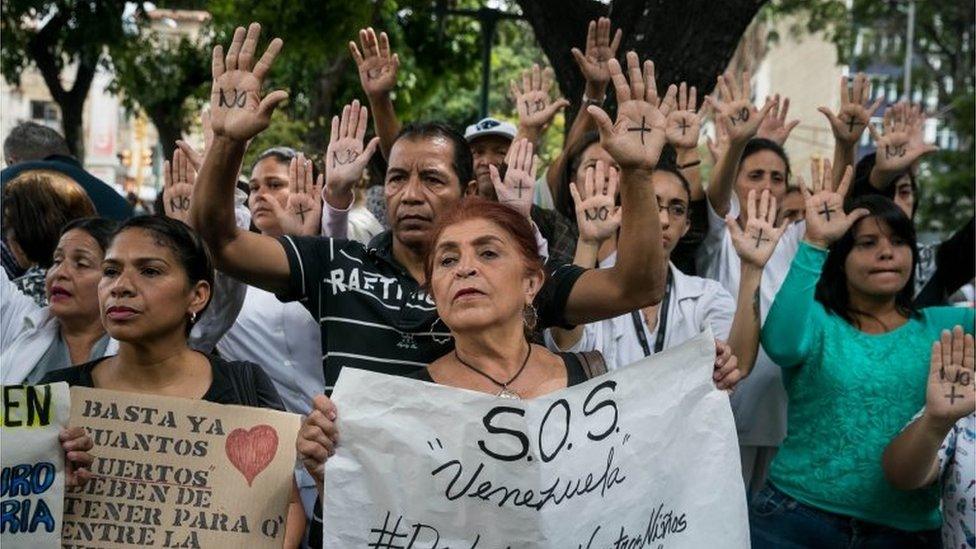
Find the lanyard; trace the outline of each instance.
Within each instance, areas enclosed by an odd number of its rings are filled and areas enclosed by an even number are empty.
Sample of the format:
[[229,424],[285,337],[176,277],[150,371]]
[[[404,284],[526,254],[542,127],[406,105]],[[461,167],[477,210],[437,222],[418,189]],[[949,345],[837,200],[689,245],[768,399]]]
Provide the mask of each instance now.
[[[667,277],[666,290],[659,311],[659,320],[657,328],[657,333],[654,348],[654,354],[659,353],[663,348],[664,341],[667,325],[669,305],[673,284],[672,274],[669,267]],[[644,323],[641,317],[640,310],[632,311],[631,315],[637,336],[645,357],[651,355],[651,352],[644,329]]]

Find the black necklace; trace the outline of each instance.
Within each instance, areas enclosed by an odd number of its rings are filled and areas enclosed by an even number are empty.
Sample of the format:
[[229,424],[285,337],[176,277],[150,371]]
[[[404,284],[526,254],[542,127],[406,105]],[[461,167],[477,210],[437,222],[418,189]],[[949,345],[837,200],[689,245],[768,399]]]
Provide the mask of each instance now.
[[455,347],[454,353],[456,358],[460,363],[489,380],[502,389],[498,392],[496,396],[502,398],[520,400],[521,398],[519,394],[508,389],[508,386],[516,380],[525,369],[531,355],[532,347],[530,342],[528,351],[524,360],[519,370],[505,383],[500,382],[485,372],[475,367],[461,359]]

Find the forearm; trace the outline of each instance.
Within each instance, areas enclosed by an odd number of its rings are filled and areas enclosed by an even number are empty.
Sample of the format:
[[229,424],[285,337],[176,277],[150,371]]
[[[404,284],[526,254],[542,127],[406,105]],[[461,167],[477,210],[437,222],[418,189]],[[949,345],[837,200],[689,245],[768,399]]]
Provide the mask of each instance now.
[[388,159],[394,142],[401,129],[392,100],[389,93],[384,93],[379,95],[373,95],[369,96],[370,109],[372,114],[374,125],[374,129],[380,140],[380,150],[384,158]]
[[685,177],[689,184],[690,198],[691,201],[701,200],[705,196],[702,184],[701,171],[700,172],[701,159],[697,148],[677,149],[676,161],[681,174]]
[[901,490],[913,490],[932,484],[938,477],[938,450],[952,426],[935,420],[924,414],[910,425],[889,444],[883,455],[882,463],[886,478],[890,484]]
[[189,215],[190,224],[207,243],[213,253],[219,255],[220,250],[237,236],[239,230],[236,225],[234,198],[237,178],[246,148],[246,142],[220,137],[215,137],[205,157],[194,186]]
[[839,140],[835,140],[833,159],[833,167],[832,181],[835,188],[839,188],[844,172],[844,167],[855,165],[856,143],[846,143]]
[[738,360],[738,367],[743,377],[747,376],[753,368],[758,352],[761,326],[760,309],[760,286],[762,274],[762,269],[742,262],[738,294],[738,298],[729,337],[728,342]]
[[893,181],[898,174],[898,172],[892,172],[879,169],[876,164],[872,169],[869,176],[869,182],[874,189],[883,190],[889,182]]
[[764,350],[779,366],[795,366],[802,362],[806,355],[810,340],[818,330],[813,316],[817,306],[815,298],[815,289],[822,271],[827,252],[806,242],[802,242],[785,279],[771,305],[761,331],[761,342]]
[[659,303],[663,297],[666,284],[667,260],[663,248],[659,216],[647,214],[657,209],[657,200],[651,182],[652,170],[642,170],[624,169],[621,174],[621,224],[617,245],[618,255],[614,270],[619,282],[618,287],[625,296],[632,296],[627,309],[631,310]]
[[[583,268],[591,269],[597,266],[600,243],[587,241],[580,237],[576,247],[573,264]],[[563,350],[572,348],[579,342],[583,335],[584,325],[580,324],[571,329],[567,329],[556,327],[550,329],[551,336],[558,349]]]
[[739,159],[745,147],[745,143],[732,142],[725,154],[717,159],[710,176],[709,184],[706,190],[706,195],[713,209],[719,216],[723,217],[729,212],[736,171]]
[[288,507],[283,547],[288,548],[299,548],[305,533],[307,520],[305,514],[297,487],[293,482],[293,486],[292,497]]
[[563,170],[568,169],[568,154],[583,137],[587,132],[595,130],[595,124],[592,118],[586,110],[583,104],[576,115],[568,133],[567,133],[562,150],[553,162],[546,174],[546,181],[554,198],[562,191],[559,188],[559,177]]

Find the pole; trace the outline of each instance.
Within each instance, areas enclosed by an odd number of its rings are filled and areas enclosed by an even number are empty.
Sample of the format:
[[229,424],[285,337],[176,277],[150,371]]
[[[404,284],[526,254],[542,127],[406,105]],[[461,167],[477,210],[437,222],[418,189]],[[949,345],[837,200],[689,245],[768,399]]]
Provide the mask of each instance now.
[[911,101],[911,76],[913,49],[915,20],[915,0],[909,0],[906,43],[906,50],[904,62],[903,79],[903,91],[906,100]]
[[483,119],[488,116],[489,100],[490,69],[492,46],[496,23],[497,19],[491,15],[491,12],[486,10],[485,15],[481,20],[482,48],[482,75],[480,105],[481,113],[479,117]]

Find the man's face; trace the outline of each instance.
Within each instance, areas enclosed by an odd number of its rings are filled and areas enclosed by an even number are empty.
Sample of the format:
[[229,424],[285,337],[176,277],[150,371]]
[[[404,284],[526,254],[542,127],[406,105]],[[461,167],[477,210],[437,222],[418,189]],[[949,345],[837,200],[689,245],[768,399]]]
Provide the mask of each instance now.
[[430,232],[439,216],[456,205],[462,195],[460,183],[453,167],[453,144],[448,139],[436,136],[398,139],[391,149],[386,175],[385,188],[388,221],[395,238],[407,247],[419,250],[426,246]]
[[470,149],[473,157],[475,173],[477,180],[477,186],[478,194],[484,198],[494,200],[496,197],[490,175],[489,166],[493,165],[498,169],[504,162],[505,158],[512,141],[507,137],[495,135],[487,135],[475,139],[469,143]]
[[281,234],[280,224],[270,204],[272,200],[284,209],[290,192],[288,170],[289,164],[272,156],[262,160],[254,166],[249,183],[249,190],[248,204],[254,224],[263,233],[277,236]]

